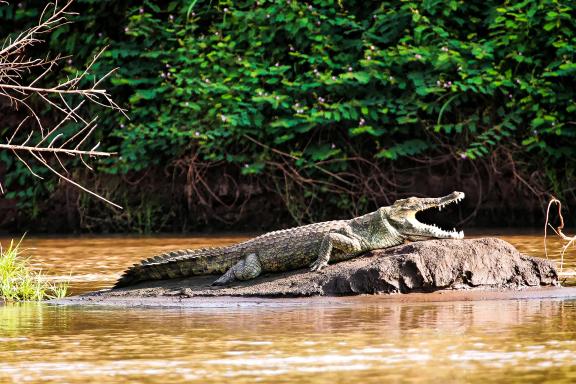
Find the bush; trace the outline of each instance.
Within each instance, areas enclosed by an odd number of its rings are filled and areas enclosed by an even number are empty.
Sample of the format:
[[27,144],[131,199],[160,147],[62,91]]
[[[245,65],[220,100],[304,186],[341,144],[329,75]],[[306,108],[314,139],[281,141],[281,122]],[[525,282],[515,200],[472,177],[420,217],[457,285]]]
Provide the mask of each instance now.
[[117,98],[129,104],[131,121],[110,118],[100,133],[121,156],[101,168],[110,173],[125,173],[173,163],[176,159],[193,158],[196,163],[227,164],[246,177],[257,175],[269,189],[282,196],[287,208],[298,213],[314,202],[318,210],[331,206],[354,210],[384,199],[387,193],[400,189],[394,182],[396,169],[415,164],[469,164],[496,156],[512,160],[514,177],[539,174],[529,182],[533,192],[564,192],[573,182],[575,153],[574,52],[576,44],[573,2],[548,0],[514,2],[418,1],[363,2],[359,1],[212,1],[130,2],[128,7],[86,0],[79,1],[87,30],[75,29],[58,37],[72,51],[90,53],[104,44],[111,45],[98,70],[103,73],[118,65],[120,74],[113,79]]
[[260,173],[279,154],[246,138],[250,137],[295,157],[300,168],[329,159],[346,159],[358,152],[367,158],[396,159],[433,150],[435,145],[429,134],[453,143],[453,152],[473,159],[488,154],[493,146],[519,144],[528,152],[551,159],[574,155],[574,130],[569,127],[576,108],[573,101],[575,29],[572,3],[560,4],[556,1],[526,1],[514,4],[430,1],[422,2],[389,2],[367,5],[363,2],[318,1],[311,4],[295,1],[241,2],[213,4],[199,1],[185,13],[173,2],[163,9],[146,2],[129,19],[124,42],[114,43],[108,55],[122,68],[116,86],[129,86],[133,121],[114,133],[122,138],[123,167],[140,169],[158,160],[159,153],[173,159],[191,148],[201,150],[206,160],[235,162],[245,167],[243,173]]

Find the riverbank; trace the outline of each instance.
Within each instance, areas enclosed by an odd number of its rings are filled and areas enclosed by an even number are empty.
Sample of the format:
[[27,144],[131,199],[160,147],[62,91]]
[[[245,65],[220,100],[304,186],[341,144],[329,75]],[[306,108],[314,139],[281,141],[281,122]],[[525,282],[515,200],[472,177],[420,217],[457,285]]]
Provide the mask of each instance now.
[[163,308],[216,308],[281,307],[295,306],[299,307],[336,306],[348,306],[353,304],[398,303],[470,302],[500,300],[570,299],[576,299],[576,287],[539,287],[516,290],[479,290],[457,291],[441,291],[426,293],[394,294],[368,295],[336,297],[309,297],[287,298],[239,297],[228,296],[212,297],[186,297],[178,295],[170,296],[118,296],[110,295],[110,290],[104,290],[88,294],[48,301],[47,303],[52,305],[73,306],[90,306],[127,308],[131,307],[138,308],[146,307]]

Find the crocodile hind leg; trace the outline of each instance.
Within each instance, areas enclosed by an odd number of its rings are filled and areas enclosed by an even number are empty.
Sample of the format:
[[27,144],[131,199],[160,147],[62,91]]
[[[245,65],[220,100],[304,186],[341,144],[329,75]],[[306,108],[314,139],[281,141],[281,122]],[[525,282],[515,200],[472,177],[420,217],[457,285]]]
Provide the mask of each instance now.
[[327,266],[330,259],[330,255],[333,248],[340,250],[351,257],[362,250],[360,242],[356,239],[339,233],[329,233],[323,238],[317,260],[310,265],[312,271],[318,271]]
[[256,254],[250,254],[243,259],[239,261],[233,266],[223,275],[218,279],[212,283],[213,286],[217,286],[226,285],[233,282],[237,280],[241,280],[242,281],[252,279],[256,277],[261,274],[262,268],[260,262]]

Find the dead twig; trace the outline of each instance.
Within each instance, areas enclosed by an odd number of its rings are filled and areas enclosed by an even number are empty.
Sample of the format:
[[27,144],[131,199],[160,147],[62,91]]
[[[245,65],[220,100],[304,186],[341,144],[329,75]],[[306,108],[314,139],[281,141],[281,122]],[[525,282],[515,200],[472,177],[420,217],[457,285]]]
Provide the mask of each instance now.
[[[550,226],[555,233],[565,241],[567,242],[562,248],[561,254],[560,269],[560,274],[563,271],[564,255],[566,251],[570,246],[576,242],[576,236],[569,237],[563,233],[564,224],[564,220],[561,212],[562,204],[559,200],[552,196],[548,204],[546,212],[546,219],[544,229],[544,244],[545,254],[548,259],[547,245],[546,241],[547,237],[547,227]],[[549,212],[552,204],[557,204],[558,208],[558,214],[560,223],[555,229],[549,222]]]

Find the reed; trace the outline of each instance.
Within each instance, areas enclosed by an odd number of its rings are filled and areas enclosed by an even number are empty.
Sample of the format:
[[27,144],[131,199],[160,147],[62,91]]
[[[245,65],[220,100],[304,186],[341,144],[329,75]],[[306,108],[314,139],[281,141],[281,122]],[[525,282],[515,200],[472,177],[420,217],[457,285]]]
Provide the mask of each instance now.
[[0,300],[9,301],[39,301],[47,299],[60,298],[65,297],[68,291],[68,282],[50,282],[43,278],[42,273],[32,269],[27,259],[21,256],[21,240],[17,243],[12,240],[7,248],[3,248],[0,243]]

